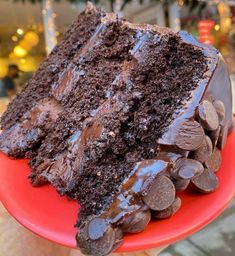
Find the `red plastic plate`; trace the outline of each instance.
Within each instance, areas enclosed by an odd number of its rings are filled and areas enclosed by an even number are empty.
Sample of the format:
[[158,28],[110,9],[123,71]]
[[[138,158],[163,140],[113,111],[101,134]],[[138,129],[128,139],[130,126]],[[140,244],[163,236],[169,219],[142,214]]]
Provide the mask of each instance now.
[[[14,217],[24,226],[35,233],[45,238],[60,244],[70,247],[76,247],[75,238],[76,230],[73,226],[76,221],[79,205],[74,201],[70,201],[65,198],[59,196],[55,190],[50,185],[37,188],[33,188],[27,178],[30,170],[26,160],[13,160],[0,153],[0,197],[1,201],[11,214]],[[229,203],[232,199],[235,193],[235,132],[229,136],[226,148],[222,151],[223,159],[222,166],[218,173],[220,185],[216,192],[206,195],[198,195],[187,192],[181,193],[182,202],[182,206],[178,213],[168,220],[152,221],[144,232],[132,235],[125,235],[123,244],[118,248],[117,252],[124,252],[139,251],[169,244],[190,235],[203,227],[216,218]]]

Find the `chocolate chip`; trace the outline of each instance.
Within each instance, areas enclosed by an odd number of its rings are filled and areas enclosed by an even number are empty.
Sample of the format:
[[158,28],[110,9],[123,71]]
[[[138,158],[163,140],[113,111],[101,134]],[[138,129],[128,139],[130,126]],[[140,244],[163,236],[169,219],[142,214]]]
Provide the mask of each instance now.
[[150,221],[151,219],[151,214],[149,210],[147,211],[140,211],[136,213],[133,213],[127,217],[123,217],[125,218],[120,227],[123,231],[124,232],[131,233],[135,233],[142,232],[146,227]]
[[228,133],[228,129],[227,125],[223,125],[225,126],[222,126],[220,132],[217,144],[217,147],[221,150],[225,147],[227,140]]
[[215,100],[213,103],[214,106],[218,115],[220,125],[223,121],[225,116],[225,107],[222,101],[218,100]]
[[221,128],[221,126],[220,126],[214,131],[209,131],[208,134],[211,139],[213,147],[214,148],[216,146],[219,136]]
[[214,172],[207,169],[205,169],[203,173],[201,175],[197,176],[191,180],[191,181],[194,186],[196,190],[202,193],[209,193],[215,191],[218,186],[218,179]]
[[181,200],[178,196],[174,201],[171,206],[170,205],[167,209],[160,211],[154,211],[152,214],[154,218],[159,219],[163,219],[168,218],[174,215],[178,210],[181,206]]
[[120,245],[123,240],[123,231],[119,228],[115,228],[115,242],[111,250],[112,251],[113,251],[120,246]]
[[[109,225],[104,224],[104,222],[99,220],[101,219],[99,218],[100,219],[96,221],[91,224],[91,227],[89,227],[90,223],[87,223],[80,227],[76,236],[77,243],[79,248],[81,249],[82,253],[89,255],[94,255],[101,256],[109,254],[113,249],[116,243],[116,233],[114,228],[113,228]],[[94,230],[95,227],[98,227],[99,231]],[[96,237],[100,237],[97,240]],[[103,235],[102,233],[103,230]],[[94,232],[95,234],[92,233]]]
[[173,179],[173,181],[176,191],[185,191],[183,190],[187,189],[188,186],[190,182],[190,180],[178,179]]
[[172,170],[172,176],[176,179],[190,179],[202,173],[204,169],[203,165],[200,162],[193,159],[184,158],[180,158],[176,163],[173,169]]
[[215,172],[219,170],[222,160],[221,153],[219,149],[215,148],[213,151],[212,155],[206,160],[204,164],[205,164],[206,167],[210,170]]
[[122,229],[118,228],[115,229],[116,238],[116,242],[118,242],[122,240],[123,238],[123,233]]
[[88,234],[91,240],[96,240],[102,237],[104,237],[103,236],[108,228],[109,228],[109,224],[107,220],[103,218],[94,218],[89,222],[88,229]]
[[203,163],[212,153],[213,147],[211,139],[207,136],[205,136],[205,138],[202,144],[198,149],[193,152],[192,157],[194,159],[199,161]]
[[181,149],[175,145],[175,138],[174,141],[172,139],[172,143],[174,143],[174,145],[159,145],[158,149],[157,150],[157,156],[165,156],[169,158],[170,160],[170,162],[175,161],[181,157],[188,157],[190,151],[188,151]]
[[188,120],[181,124],[181,125],[177,132],[176,136],[175,141],[176,146],[183,150],[190,151],[195,150],[200,147],[204,139],[204,131],[200,124],[197,122]]
[[217,113],[214,106],[213,107],[212,103],[206,100],[205,100],[201,102],[198,107],[198,113],[200,121],[204,128],[208,130],[215,130],[218,128],[219,124],[218,114]]
[[157,156],[162,158],[162,157],[166,159],[168,159],[169,162],[174,162],[183,156],[179,153],[171,152],[160,151]]
[[173,202],[175,198],[175,189],[174,185],[171,180],[167,177],[162,175],[157,175],[155,179],[151,181],[151,184],[147,181],[144,183],[143,188],[142,194],[144,203],[151,209],[160,211],[165,209],[169,207]]

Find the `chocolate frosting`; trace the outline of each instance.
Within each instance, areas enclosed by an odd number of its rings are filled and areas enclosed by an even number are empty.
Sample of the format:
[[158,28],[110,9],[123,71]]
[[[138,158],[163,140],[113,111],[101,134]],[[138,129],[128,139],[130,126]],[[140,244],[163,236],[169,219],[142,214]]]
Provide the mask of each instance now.
[[[208,63],[208,70],[204,75],[203,79],[199,81],[198,86],[191,94],[191,98],[187,101],[178,114],[178,116],[167,129],[162,136],[157,142],[161,145],[174,145],[176,138],[176,132],[185,120],[190,120],[195,118],[196,112],[197,107],[201,101],[208,98],[213,100],[218,99],[224,103],[226,111],[226,115],[223,121],[222,125],[228,125],[230,132],[232,128],[232,106],[231,83],[229,77],[227,68],[223,58],[216,49],[201,43],[197,41],[190,35],[186,32],[180,30],[179,34],[184,42],[194,45],[202,49],[204,54],[207,59]],[[221,91],[221,86],[224,88]]]
[[[149,185],[156,177],[170,177],[176,185],[177,189],[181,190],[181,188],[186,189],[190,179],[197,190],[203,193],[207,193],[215,190],[218,184],[217,178],[212,171],[205,169],[201,163],[196,160],[184,158],[185,153],[181,153],[198,149],[205,140],[204,150],[207,150],[206,155],[206,159],[199,157],[195,152],[194,155],[200,160],[204,161],[212,157],[212,143],[210,139],[205,133],[200,124],[195,121],[198,115],[198,106],[202,101],[208,100],[212,103],[219,99],[225,108],[224,119],[220,122],[220,126],[227,127],[231,130],[232,124],[232,109],[231,86],[226,67],[223,59],[216,49],[199,43],[185,32],[178,32],[182,39],[187,43],[203,49],[203,52],[208,61],[208,70],[204,75],[203,79],[199,81],[198,86],[191,94],[190,98],[183,106],[177,114],[175,118],[158,141],[159,147],[159,156],[151,160],[146,160],[136,164],[132,171],[120,187],[119,192],[113,199],[112,206],[99,216],[105,219],[111,224],[115,226],[119,225],[124,230],[128,230],[129,227],[127,223],[131,224],[133,218],[141,211],[145,211],[151,207],[155,210],[151,203],[148,206],[148,200],[144,199],[140,200],[140,195],[143,194],[146,181]],[[168,207],[160,211],[156,212],[155,216],[161,218],[169,217],[177,211],[180,205],[179,199],[174,202],[170,202]],[[163,179],[160,183],[163,185],[162,189],[165,194],[165,199],[171,190],[169,186],[165,192]],[[179,135],[187,139],[179,140]],[[137,48],[142,44],[142,40],[136,47]],[[185,127],[183,132],[178,131]],[[145,193],[150,198],[149,192]],[[215,111],[213,105],[211,111]],[[181,163],[177,165],[177,161]],[[125,226],[121,225],[125,222]],[[217,112],[215,114],[217,119]]]

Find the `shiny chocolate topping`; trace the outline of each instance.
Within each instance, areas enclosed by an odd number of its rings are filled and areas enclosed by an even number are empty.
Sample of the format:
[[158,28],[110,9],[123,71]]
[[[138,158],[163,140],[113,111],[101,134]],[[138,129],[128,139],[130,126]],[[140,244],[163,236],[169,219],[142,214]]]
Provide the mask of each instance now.
[[53,99],[44,99],[39,102],[39,104],[32,108],[31,111],[25,113],[21,119],[21,122],[16,123],[15,125],[8,129],[3,132],[0,136],[0,150],[9,155],[14,155],[17,151],[20,156],[26,149],[32,147],[37,143],[39,139],[45,135],[46,129],[48,129],[48,126],[43,124],[46,122],[52,122],[56,120],[58,116],[62,109]]
[[[183,122],[184,123],[188,120],[194,119],[196,115],[196,111],[199,104],[202,100],[207,98],[218,99],[225,104],[226,111],[226,115],[223,121],[223,124],[227,124],[230,131],[232,124],[232,108],[231,87],[231,83],[229,79],[228,72],[224,61],[222,57],[215,48],[210,47],[195,40],[192,36],[185,32],[180,31],[179,34],[183,41],[187,43],[191,44],[202,49],[204,54],[207,59],[208,69],[204,75],[204,79],[200,80],[197,88],[193,91],[191,95],[191,99],[187,101],[178,114],[178,116],[167,129],[162,136],[157,142],[161,145],[176,145],[177,135],[176,131],[182,126]],[[221,86],[223,86],[223,90],[221,90]]]
[[130,174],[130,176],[126,178],[121,187],[119,193],[115,197],[115,199],[109,210],[102,215],[103,216],[108,219],[110,223],[116,223],[124,217],[129,214],[136,211],[136,210],[140,209],[144,206],[140,199],[140,193],[142,192],[145,181],[153,178],[157,175],[161,173],[165,173],[169,172],[170,164],[164,160],[160,159],[145,160],[141,162],[137,163]]
[[[220,78],[222,79],[224,73],[227,79],[227,71],[223,60],[216,50],[203,44],[199,43],[192,37],[184,32],[179,32],[179,35],[184,42],[193,45],[202,50],[207,60],[207,71],[199,82],[197,87],[191,94],[191,98],[187,100],[181,109],[176,111],[175,118],[158,141],[159,147],[157,154],[160,155],[154,159],[144,161],[137,163],[120,187],[118,192],[113,199],[112,205],[99,216],[114,226],[120,226],[126,232],[133,230],[131,223],[135,223],[135,215],[150,209],[156,211],[156,217],[163,218],[170,216],[180,207],[180,200],[175,198],[175,189],[182,190],[186,189],[191,179],[195,187],[204,193],[212,191],[217,187],[217,179],[212,171],[204,170],[205,166],[212,154],[212,141],[211,130],[218,130],[219,121],[224,125],[231,127],[232,116],[231,113],[231,86],[228,79],[223,83],[225,95],[217,95],[221,90],[221,83],[216,82]],[[136,45],[133,51],[144,45],[143,42],[147,37],[140,34],[140,41]],[[215,109],[212,104],[214,100],[219,100],[219,110]],[[199,149],[205,150],[205,157],[200,154]],[[197,160],[184,158],[188,156],[194,156]],[[135,54],[136,58],[141,61],[139,54]],[[225,111],[220,111],[225,105]],[[205,133],[209,133],[211,137],[206,136]],[[213,119],[211,112],[212,112],[216,119]],[[200,102],[203,107],[199,109]],[[160,194],[164,193],[163,198]],[[224,115],[223,119],[220,115]],[[191,151],[195,153],[189,153]]]

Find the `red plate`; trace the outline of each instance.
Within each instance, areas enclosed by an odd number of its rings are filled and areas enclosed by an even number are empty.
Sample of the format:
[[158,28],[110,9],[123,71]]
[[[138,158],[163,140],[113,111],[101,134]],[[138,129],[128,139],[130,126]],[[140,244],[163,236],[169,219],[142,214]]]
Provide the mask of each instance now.
[[[76,220],[78,209],[79,207],[75,201],[69,201],[65,198],[60,197],[54,189],[50,186],[46,186],[38,188],[33,188],[27,178],[30,170],[26,160],[13,160],[0,153],[0,199],[9,212],[24,226],[35,233],[45,238],[69,247],[76,247],[75,238],[76,230],[73,226]],[[203,227],[217,217],[229,203],[232,199],[235,193],[235,132],[229,136],[227,145],[223,152],[223,161],[222,166],[218,174],[220,182],[219,188],[216,192],[206,195],[197,195],[184,192],[181,194],[182,202],[182,207],[178,213],[170,219],[159,221],[152,221],[144,232],[133,235],[126,235],[123,243],[117,251],[124,252],[139,251],[169,244],[190,235]]]

